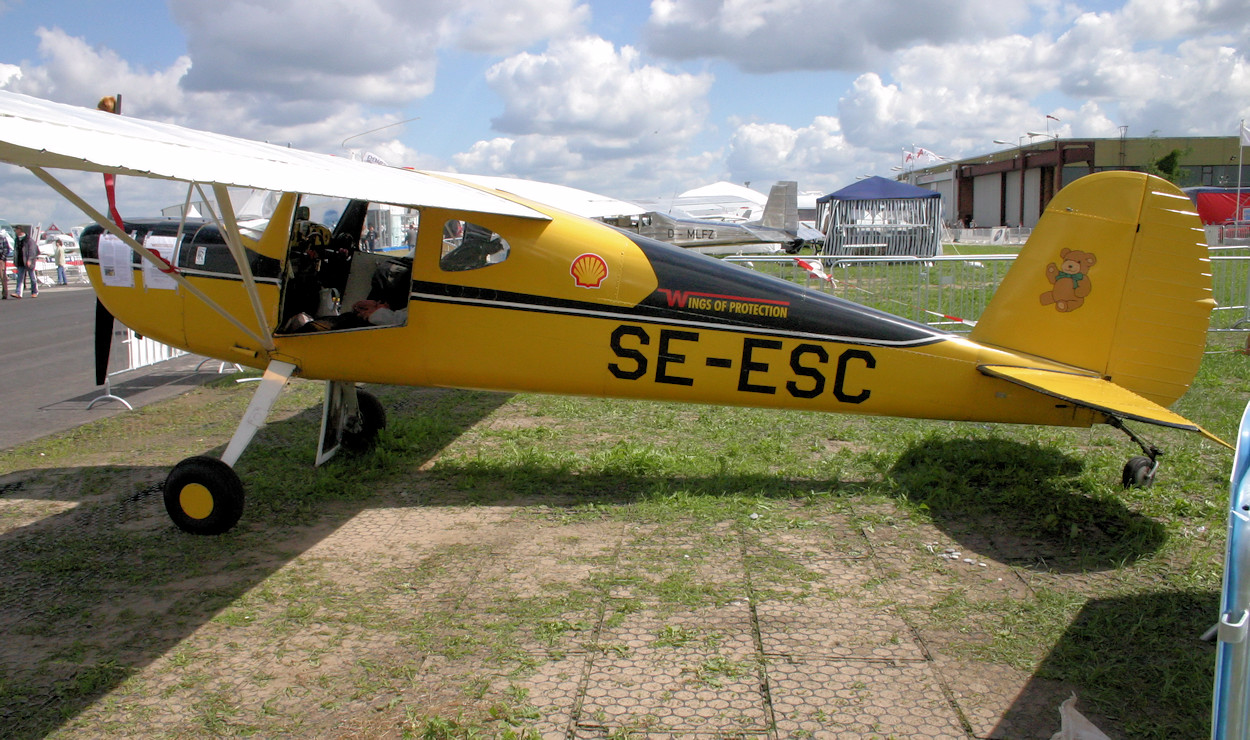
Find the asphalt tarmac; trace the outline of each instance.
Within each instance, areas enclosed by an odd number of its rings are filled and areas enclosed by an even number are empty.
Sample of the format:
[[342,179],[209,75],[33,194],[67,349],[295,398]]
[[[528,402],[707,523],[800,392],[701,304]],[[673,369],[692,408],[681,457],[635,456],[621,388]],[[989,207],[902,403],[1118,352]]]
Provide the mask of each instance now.
[[[85,283],[66,286],[42,286],[38,296],[0,301],[0,449],[6,449],[98,419],[128,412],[124,404],[107,400],[87,409],[92,401],[105,393],[104,387],[95,384],[93,339],[95,294]],[[213,377],[220,363],[205,363],[203,372],[195,372],[204,357],[184,356],[127,372],[123,325],[116,323],[110,365],[112,394],[125,399],[135,408],[185,392]]]

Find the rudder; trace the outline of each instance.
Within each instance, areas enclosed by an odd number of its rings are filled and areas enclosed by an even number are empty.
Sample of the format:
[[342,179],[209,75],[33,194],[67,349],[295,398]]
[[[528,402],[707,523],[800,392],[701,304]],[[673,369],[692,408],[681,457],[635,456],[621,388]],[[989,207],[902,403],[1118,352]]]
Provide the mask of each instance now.
[[794,234],[798,231],[799,221],[797,199],[798,193],[796,181],[778,181],[771,189],[762,214],[760,222],[761,226],[784,230]]
[[1210,312],[1214,306],[1211,287],[1210,263],[1202,227],[1189,198],[1167,181],[1142,173],[1115,171],[1086,176],[1067,186],[1054,198],[970,335],[974,341],[1039,356],[1098,373],[1104,378],[1166,407],[1184,394],[1198,368],[1204,347]]

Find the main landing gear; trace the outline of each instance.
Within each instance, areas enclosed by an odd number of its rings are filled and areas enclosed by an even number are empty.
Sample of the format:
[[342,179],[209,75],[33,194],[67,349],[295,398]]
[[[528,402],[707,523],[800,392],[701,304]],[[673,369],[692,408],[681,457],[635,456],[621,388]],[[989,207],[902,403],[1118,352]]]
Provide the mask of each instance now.
[[1145,455],[1131,457],[1126,463],[1122,472],[1122,483],[1124,488],[1147,488],[1152,485],[1159,463],[1158,459],[1163,453],[1156,447],[1148,443],[1133,431],[1127,428],[1119,417],[1109,416],[1107,422],[1111,426],[1122,431],[1141,448]]
[[[191,534],[216,535],[228,531],[240,520],[244,506],[244,487],[233,466],[264,423],[279,393],[296,369],[295,365],[274,360],[266,370],[255,394],[221,458],[195,456],[182,460],[171,471],[164,484],[164,503],[171,520],[180,529]],[[318,455],[318,464],[329,458],[340,443],[351,450],[362,450],[369,447],[386,424],[385,412],[381,404],[374,396],[356,389],[353,383],[327,383],[327,395],[343,399],[343,403],[334,405],[334,428],[341,430],[330,452]],[[332,405],[326,404],[327,422]]]

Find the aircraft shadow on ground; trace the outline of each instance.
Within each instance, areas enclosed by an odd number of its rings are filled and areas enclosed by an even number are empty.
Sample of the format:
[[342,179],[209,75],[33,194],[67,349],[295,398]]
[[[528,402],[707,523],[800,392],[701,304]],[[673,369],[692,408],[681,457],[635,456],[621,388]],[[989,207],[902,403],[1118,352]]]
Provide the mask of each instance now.
[[[1078,710],[1110,737],[1200,738],[1210,735],[1210,699],[1213,689],[1216,643],[1200,641],[1201,634],[1215,623],[1221,597],[1217,591],[1176,591],[1093,600],[1086,603],[988,736],[996,738],[1051,737],[1030,733],[1040,715],[1055,719],[1058,705],[1074,693],[1078,693]],[[1192,709],[1195,705],[1203,708],[1195,714]]]
[[1012,565],[1043,568],[1052,572],[1080,572],[1106,570],[1124,566],[1156,553],[1167,540],[1164,526],[1130,509],[1114,497],[1092,497],[1079,487],[1083,461],[1049,447],[1001,439],[946,439],[933,436],[906,450],[887,473],[894,495],[915,504],[924,504],[936,524],[967,549]]
[[[56,470],[32,469],[0,476],[0,500],[11,504],[4,514],[30,520],[0,536],[0,591],[6,597],[0,607],[0,717],[4,737],[41,737],[64,724],[133,675],[164,656],[239,597],[329,535],[377,499],[366,493],[309,506],[303,520],[275,517],[272,511],[300,495],[291,491],[275,504],[249,489],[250,500],[240,527],[220,537],[196,537],[176,531],[164,514],[162,484],[169,467],[103,466]],[[433,428],[410,460],[418,466],[510,398],[507,394],[475,394],[473,405]],[[265,427],[254,444],[274,450],[296,439],[309,470],[320,407]],[[369,459],[346,457],[309,473],[303,484],[336,475],[335,468],[366,468]],[[245,469],[250,449],[239,463]],[[220,455],[221,447],[203,454]]]

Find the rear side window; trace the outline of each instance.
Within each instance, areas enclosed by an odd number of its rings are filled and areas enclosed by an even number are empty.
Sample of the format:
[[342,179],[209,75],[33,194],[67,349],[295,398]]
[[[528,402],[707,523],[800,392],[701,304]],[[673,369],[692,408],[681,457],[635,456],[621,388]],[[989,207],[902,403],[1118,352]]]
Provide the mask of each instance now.
[[510,247],[506,240],[491,230],[473,223],[457,220],[450,220],[444,223],[443,234],[443,244],[439,267],[445,271],[463,271],[479,269],[503,262],[509,257]]

